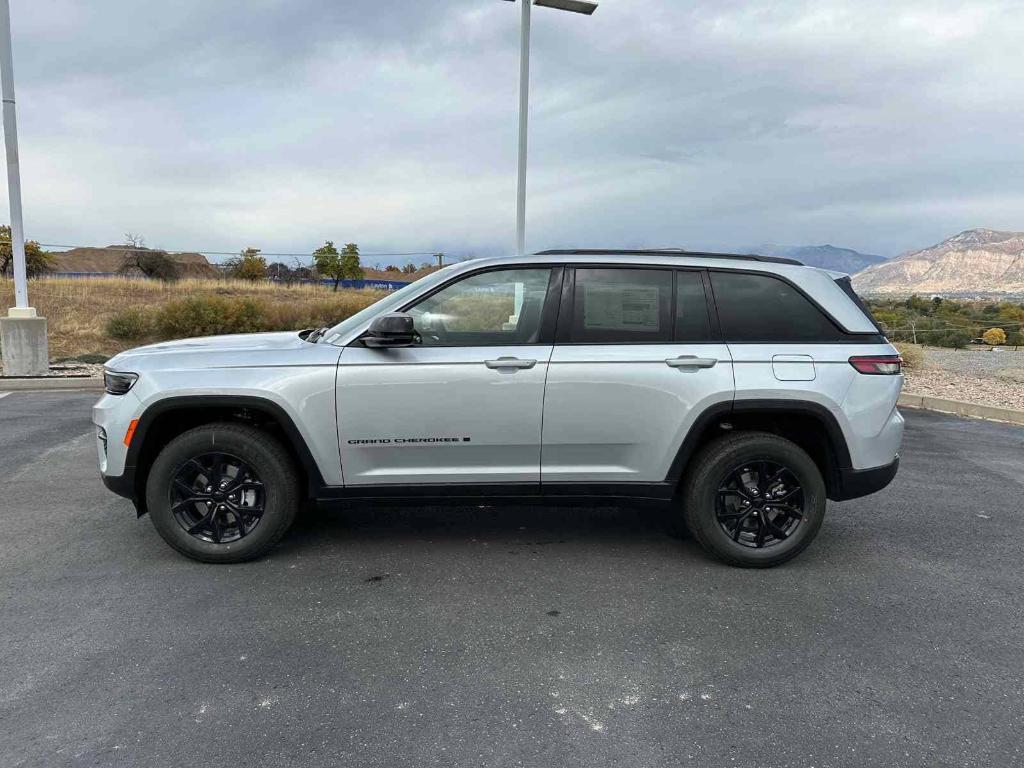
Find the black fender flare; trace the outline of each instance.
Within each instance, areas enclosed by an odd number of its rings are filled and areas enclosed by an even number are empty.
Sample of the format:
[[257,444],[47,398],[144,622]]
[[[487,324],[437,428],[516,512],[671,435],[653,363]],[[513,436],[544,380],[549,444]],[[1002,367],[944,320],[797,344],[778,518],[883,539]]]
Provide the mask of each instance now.
[[120,478],[105,478],[106,486],[115,492],[132,500],[139,515],[145,514],[144,491],[140,486],[143,479],[138,473],[147,449],[147,440],[157,419],[175,411],[216,410],[234,409],[265,414],[280,426],[287,443],[292,450],[308,481],[309,496],[314,498],[325,484],[322,474],[302,434],[289,414],[277,403],[267,398],[247,395],[185,395],[166,397],[151,403],[140,416],[130,445],[126,454],[124,472]]
[[812,417],[823,426],[837,469],[841,470],[851,468],[852,464],[845,436],[834,414],[826,407],[814,401],[778,399],[739,399],[710,405],[696,418],[679,448],[666,477],[666,483],[678,484],[682,478],[688,463],[696,450],[702,435],[717,421],[725,421],[734,416],[743,414],[764,413],[777,416],[788,413]]

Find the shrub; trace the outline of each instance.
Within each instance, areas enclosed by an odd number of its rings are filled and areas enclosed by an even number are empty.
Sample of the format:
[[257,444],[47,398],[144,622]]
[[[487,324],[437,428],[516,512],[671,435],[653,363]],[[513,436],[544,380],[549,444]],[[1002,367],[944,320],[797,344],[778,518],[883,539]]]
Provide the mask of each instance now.
[[126,308],[113,315],[106,323],[106,333],[111,338],[124,341],[137,341],[147,336],[150,331],[150,325],[148,319],[141,310],[134,308]]
[[982,337],[985,343],[991,346],[997,346],[1005,344],[1007,340],[1007,336],[1003,328],[993,327],[984,332]]
[[923,349],[917,345],[906,343],[898,343],[894,345],[900,354],[904,362],[904,367],[910,370],[917,370],[924,366],[925,356]]
[[158,336],[163,339],[173,339],[235,333],[253,333],[268,329],[264,310],[256,301],[246,298],[241,299],[218,296],[205,296],[172,301],[165,304],[156,311],[153,325]]

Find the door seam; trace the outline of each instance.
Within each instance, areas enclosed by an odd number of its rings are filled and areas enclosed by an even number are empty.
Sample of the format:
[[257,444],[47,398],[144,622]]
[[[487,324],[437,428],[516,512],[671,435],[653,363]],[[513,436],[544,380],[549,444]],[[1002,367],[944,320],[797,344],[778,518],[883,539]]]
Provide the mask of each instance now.
[[548,359],[545,364],[545,376],[542,391],[542,398],[540,420],[540,436],[538,462],[538,488],[542,489],[544,480],[543,471],[544,431],[544,417],[546,410],[546,389],[550,372],[555,344],[550,347]]

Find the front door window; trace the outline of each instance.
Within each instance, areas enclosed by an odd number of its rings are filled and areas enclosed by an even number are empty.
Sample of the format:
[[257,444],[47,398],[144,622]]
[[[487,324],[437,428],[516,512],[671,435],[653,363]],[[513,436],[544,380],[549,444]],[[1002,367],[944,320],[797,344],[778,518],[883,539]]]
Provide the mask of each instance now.
[[535,344],[539,338],[544,307],[552,272],[550,268],[498,270],[474,275],[444,288],[407,310],[414,319],[415,328],[421,336],[423,346],[483,346]]

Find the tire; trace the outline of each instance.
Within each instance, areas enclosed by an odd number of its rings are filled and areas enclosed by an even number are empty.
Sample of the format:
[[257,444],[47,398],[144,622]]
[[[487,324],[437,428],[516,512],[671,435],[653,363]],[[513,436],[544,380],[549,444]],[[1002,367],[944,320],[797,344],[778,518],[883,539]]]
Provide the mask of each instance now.
[[[287,450],[272,436],[251,426],[233,423],[213,423],[192,429],[171,440],[158,455],[149,472],[146,487],[147,506],[157,532],[173,549],[190,558],[207,563],[236,563],[260,557],[276,545],[292,525],[300,505],[299,476]],[[223,502],[219,509],[228,511],[210,514],[207,510]],[[216,498],[206,493],[212,488],[219,494]],[[194,523],[197,531],[191,534],[188,527]],[[227,495],[233,487],[236,495]]]
[[789,560],[808,547],[822,526],[826,505],[826,487],[820,471],[809,455],[793,442],[769,433],[742,432],[716,440],[704,449],[685,479],[682,497],[684,522],[693,535],[708,552],[727,564],[742,567],[773,567]]

